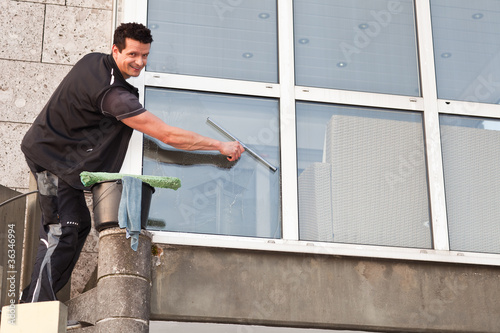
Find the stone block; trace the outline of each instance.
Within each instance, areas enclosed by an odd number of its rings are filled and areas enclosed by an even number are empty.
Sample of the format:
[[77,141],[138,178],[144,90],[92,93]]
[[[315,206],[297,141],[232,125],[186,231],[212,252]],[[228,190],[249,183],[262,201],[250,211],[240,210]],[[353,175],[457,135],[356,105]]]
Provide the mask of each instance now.
[[112,40],[112,11],[110,10],[60,6],[47,5],[44,35],[44,48],[42,56],[42,62],[64,64],[74,64],[86,54],[92,52],[99,52],[110,53]]
[[7,59],[29,61],[40,61],[42,50],[42,42],[44,15],[45,6],[28,2],[8,1],[0,1],[0,22],[2,22],[2,34],[0,34],[0,45],[3,45],[0,49],[0,58]]
[[52,301],[50,302],[28,303],[2,307],[2,318],[1,322],[0,333],[22,333],[26,332],[49,333],[62,333],[66,332],[67,318],[67,306],[58,301]]
[[11,188],[28,188],[29,171],[23,155],[20,148],[20,143],[24,134],[29,127],[29,125],[16,123],[6,123],[0,122],[0,133],[3,133],[0,137],[0,156],[5,157],[0,159],[0,179],[2,179],[2,184]]
[[135,275],[143,277],[149,281],[151,274],[151,239],[143,230],[140,236],[137,251],[132,250],[130,246],[130,239],[127,239],[125,229],[115,228],[102,230],[100,234],[99,245],[98,274],[98,279],[108,275],[117,274]]
[[0,105],[2,105],[0,113],[0,122],[32,123],[61,81],[71,68],[70,66],[34,63],[18,61],[0,60],[0,65],[3,69],[0,73]]
[[129,318],[140,319],[145,321],[149,320],[150,298],[150,282],[142,278],[134,276],[128,276],[119,275],[102,278],[98,281],[97,292],[97,303],[100,307],[96,318],[96,322],[108,318]]

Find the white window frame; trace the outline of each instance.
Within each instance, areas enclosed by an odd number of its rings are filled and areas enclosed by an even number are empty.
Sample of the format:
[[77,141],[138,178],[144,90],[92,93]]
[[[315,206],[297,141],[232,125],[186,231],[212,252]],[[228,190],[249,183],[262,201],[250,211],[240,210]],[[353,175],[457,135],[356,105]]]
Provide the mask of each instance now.
[[[279,84],[168,74],[143,71],[139,77],[130,79],[131,83],[139,89],[142,103],[146,86],[275,98],[279,100],[280,110],[281,174],[282,239],[272,239],[159,231],[153,231],[153,242],[169,244],[255,250],[393,259],[500,266],[500,254],[449,251],[449,243],[439,122],[440,113],[496,118],[500,118],[500,105],[441,100],[437,98],[431,23],[430,0],[415,0],[415,11],[422,97],[416,97],[294,86],[293,0],[277,0],[278,24]],[[433,249],[425,249],[303,241],[299,240],[296,135],[295,104],[298,100],[404,110],[422,111],[423,117],[428,174],[430,212],[432,223]],[[114,0],[114,26],[122,22],[134,22],[147,23],[147,0]],[[140,174],[142,169],[142,133],[135,132],[131,140],[122,172]],[[238,6],[239,1],[220,0],[219,2],[228,6]]]

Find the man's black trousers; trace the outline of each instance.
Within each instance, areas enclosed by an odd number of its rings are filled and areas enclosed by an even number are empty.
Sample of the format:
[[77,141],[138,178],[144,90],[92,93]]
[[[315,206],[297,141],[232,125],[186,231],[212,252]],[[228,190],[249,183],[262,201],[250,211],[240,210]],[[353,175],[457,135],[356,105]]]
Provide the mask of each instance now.
[[91,229],[91,219],[83,191],[73,188],[60,178],[28,160],[28,164],[37,181],[39,193],[39,201],[42,212],[40,231],[40,240],[30,284],[22,291],[21,302],[36,302],[57,300],[56,293],[64,287],[69,280],[83,247],[85,240]]

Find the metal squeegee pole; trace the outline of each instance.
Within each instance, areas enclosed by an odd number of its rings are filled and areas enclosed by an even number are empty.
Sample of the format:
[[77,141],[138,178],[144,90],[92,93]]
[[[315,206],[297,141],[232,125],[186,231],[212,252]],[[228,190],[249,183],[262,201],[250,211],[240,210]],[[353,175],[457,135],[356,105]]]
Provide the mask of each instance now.
[[256,158],[268,167],[274,172],[278,169],[262,157],[257,153],[247,146],[233,135],[219,125],[218,124],[208,117],[206,122],[208,122],[234,141],[238,141],[243,147],[246,151]]

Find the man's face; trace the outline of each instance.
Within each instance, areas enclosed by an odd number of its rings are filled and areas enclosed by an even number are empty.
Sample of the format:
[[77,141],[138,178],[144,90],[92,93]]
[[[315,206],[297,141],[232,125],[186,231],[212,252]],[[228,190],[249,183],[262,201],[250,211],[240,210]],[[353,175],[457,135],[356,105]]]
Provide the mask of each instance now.
[[125,47],[120,53],[115,44],[112,48],[112,53],[116,63],[122,74],[125,79],[132,77],[138,77],[142,69],[146,66],[147,60],[150,50],[151,44],[145,44],[133,39],[126,38],[125,43]]

